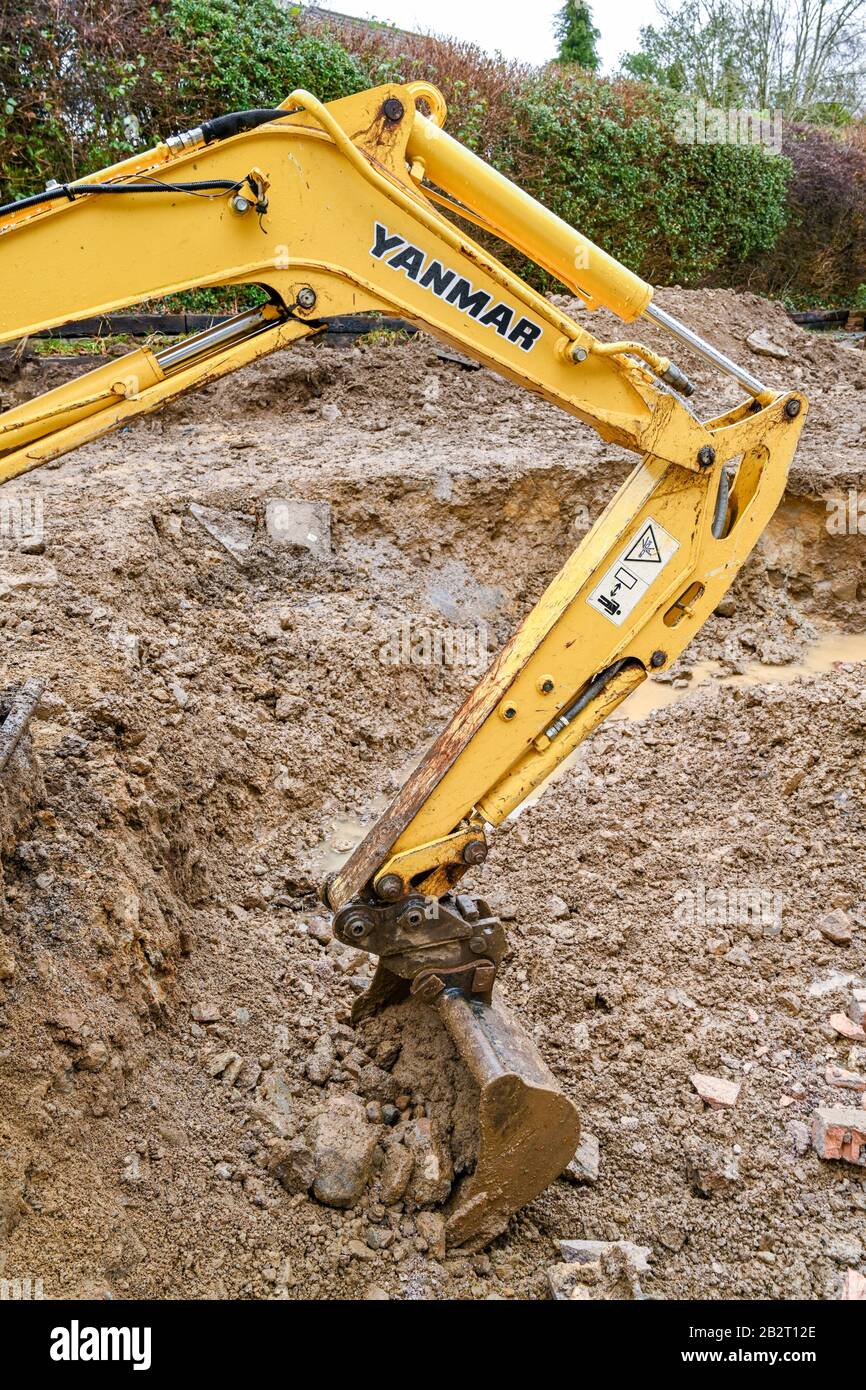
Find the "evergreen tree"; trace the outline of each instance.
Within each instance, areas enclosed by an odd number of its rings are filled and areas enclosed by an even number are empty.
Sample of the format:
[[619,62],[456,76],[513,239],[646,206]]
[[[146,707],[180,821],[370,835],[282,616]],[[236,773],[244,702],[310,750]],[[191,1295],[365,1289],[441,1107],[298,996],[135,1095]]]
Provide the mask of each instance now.
[[559,44],[558,58],[561,63],[574,64],[594,72],[599,67],[600,60],[596,50],[596,42],[601,32],[593,26],[591,7],[583,0],[567,0],[557,17],[555,33]]

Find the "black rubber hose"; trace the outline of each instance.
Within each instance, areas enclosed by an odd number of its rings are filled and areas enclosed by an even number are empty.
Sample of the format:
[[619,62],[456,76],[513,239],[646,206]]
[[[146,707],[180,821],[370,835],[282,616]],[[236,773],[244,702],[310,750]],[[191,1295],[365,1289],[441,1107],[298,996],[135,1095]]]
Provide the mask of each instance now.
[[89,184],[85,183],[65,184],[0,207],[0,217],[11,212],[65,198],[73,202],[78,195],[96,194],[162,193],[169,192],[196,193],[208,191],[231,191],[241,186],[244,181],[220,180],[204,180],[188,183],[169,183],[157,182],[145,183]]
[[284,118],[293,113],[285,109],[253,109],[225,114],[203,122],[200,127],[206,144],[228,138],[266,123]]

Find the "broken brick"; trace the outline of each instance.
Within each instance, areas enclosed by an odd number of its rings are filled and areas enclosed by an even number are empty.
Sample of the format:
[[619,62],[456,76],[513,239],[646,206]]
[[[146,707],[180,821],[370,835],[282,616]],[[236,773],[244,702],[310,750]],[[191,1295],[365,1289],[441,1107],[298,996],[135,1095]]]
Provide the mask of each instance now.
[[852,1106],[822,1107],[813,1114],[812,1129],[812,1143],[820,1157],[827,1160],[843,1160],[866,1167],[866,1109],[856,1108]]
[[731,1108],[736,1105],[741,1087],[741,1083],[700,1073],[694,1073],[690,1079],[698,1094],[705,1103],[715,1109],[724,1108]]
[[835,1012],[829,1019],[830,1026],[843,1037],[856,1042],[866,1041],[866,1031],[845,1014]]

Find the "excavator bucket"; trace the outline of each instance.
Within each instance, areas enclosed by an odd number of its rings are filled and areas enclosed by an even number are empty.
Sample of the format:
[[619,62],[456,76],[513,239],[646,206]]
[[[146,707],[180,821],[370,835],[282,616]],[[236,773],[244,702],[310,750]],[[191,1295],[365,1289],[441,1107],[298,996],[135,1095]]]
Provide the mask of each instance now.
[[360,944],[380,957],[369,989],[355,1001],[351,1017],[356,1024],[396,1005],[433,1009],[445,1027],[478,1091],[477,1141],[473,1171],[463,1178],[446,1208],[446,1239],[450,1245],[481,1246],[503,1231],[510,1216],[533,1199],[560,1175],[576,1151],[580,1130],[578,1111],[562,1091],[530,1038],[501,1001],[493,979],[506,947],[503,928],[484,900],[461,893],[430,899],[416,893],[391,905],[353,901],[334,915],[335,936],[346,943]]
[[446,1240],[452,1246],[481,1246],[502,1232],[510,1216],[542,1192],[562,1171],[573,1156],[579,1140],[580,1122],[577,1109],[562,1091],[531,1040],[497,997],[488,1002],[455,989],[445,989],[432,1001],[479,1090],[478,1153],[474,1172],[463,1179],[446,1209]]

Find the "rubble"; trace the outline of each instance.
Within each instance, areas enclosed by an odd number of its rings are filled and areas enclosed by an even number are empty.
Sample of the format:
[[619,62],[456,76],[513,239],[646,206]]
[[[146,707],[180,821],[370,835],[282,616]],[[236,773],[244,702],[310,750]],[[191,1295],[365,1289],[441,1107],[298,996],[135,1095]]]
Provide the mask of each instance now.
[[376,1143],[376,1129],[368,1123],[362,1101],[356,1096],[346,1095],[332,1098],[327,1108],[318,1113],[311,1125],[309,1135],[315,1173],[312,1189],[317,1200],[328,1206],[346,1208],[357,1205],[369,1177]]
[[741,1087],[741,1083],[700,1073],[695,1073],[689,1078],[698,1094],[705,1103],[713,1109],[731,1108],[736,1106]]
[[822,936],[836,945],[850,945],[852,940],[852,924],[849,916],[844,910],[837,908],[824,915],[818,922],[818,928]]
[[598,1182],[600,1162],[600,1147],[598,1137],[584,1130],[575,1154],[564,1170],[563,1177],[577,1184],[593,1184]]
[[645,1298],[639,1276],[649,1273],[650,1250],[627,1241],[564,1241],[559,1244],[564,1261],[547,1268],[547,1276],[550,1292],[555,1301],[593,1301],[617,1299],[641,1299]]
[[830,1027],[837,1033],[851,1041],[866,1042],[866,1030],[858,1025],[847,1015],[838,1012],[831,1015],[829,1021]]
[[812,1138],[814,1147],[819,1156],[828,1160],[842,1159],[866,1167],[866,1109],[860,1109],[850,1106],[820,1107],[813,1115],[812,1128]]
[[857,1092],[866,1092],[866,1076],[846,1069],[833,1063],[828,1063],[825,1069],[825,1079],[828,1085]]

